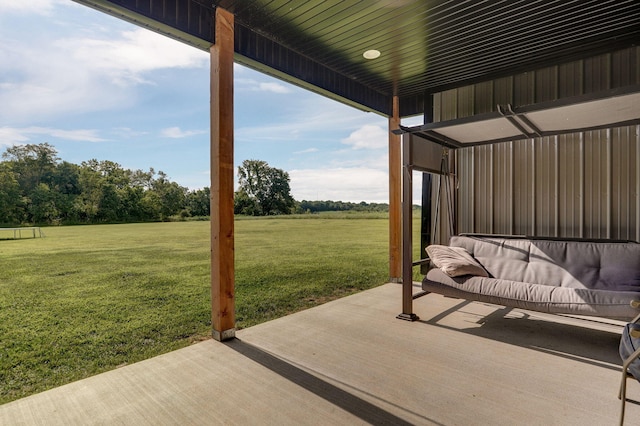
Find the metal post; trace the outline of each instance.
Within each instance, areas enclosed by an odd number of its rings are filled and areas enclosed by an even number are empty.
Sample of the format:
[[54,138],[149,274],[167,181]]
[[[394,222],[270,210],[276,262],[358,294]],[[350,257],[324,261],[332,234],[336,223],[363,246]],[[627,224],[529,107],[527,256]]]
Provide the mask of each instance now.
[[396,317],[400,319],[410,321],[414,321],[420,319],[417,315],[413,313],[413,270],[412,247],[412,212],[413,208],[412,189],[411,142],[411,135],[405,135],[402,139],[402,162],[403,166],[402,191],[402,313]]

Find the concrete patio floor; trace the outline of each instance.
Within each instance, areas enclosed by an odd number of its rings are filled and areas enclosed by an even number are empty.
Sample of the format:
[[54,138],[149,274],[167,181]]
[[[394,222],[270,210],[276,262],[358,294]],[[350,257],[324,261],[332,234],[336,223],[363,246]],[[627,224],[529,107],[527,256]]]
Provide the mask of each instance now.
[[[620,403],[617,397],[621,368],[617,350],[622,322],[596,321],[535,313],[449,298],[431,294],[416,300],[414,304],[421,321],[412,323],[394,319],[400,309],[400,285],[388,284],[314,308],[237,332],[237,339],[224,344],[210,340],[0,406],[0,425],[307,425],[385,424],[458,425],[617,425]],[[627,425],[640,419],[640,405],[627,402]],[[640,401],[640,384],[629,379],[628,398]]]

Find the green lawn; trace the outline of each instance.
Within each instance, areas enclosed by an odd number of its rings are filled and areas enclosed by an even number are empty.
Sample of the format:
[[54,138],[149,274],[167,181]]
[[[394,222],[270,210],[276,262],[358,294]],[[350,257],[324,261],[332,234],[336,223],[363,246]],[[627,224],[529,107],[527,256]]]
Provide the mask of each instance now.
[[[37,392],[185,346],[210,336],[209,222],[168,223],[83,226],[44,228],[46,239],[0,240],[0,404]],[[236,220],[236,320],[240,329],[383,283],[388,279],[388,221],[375,215],[370,218],[351,216]]]

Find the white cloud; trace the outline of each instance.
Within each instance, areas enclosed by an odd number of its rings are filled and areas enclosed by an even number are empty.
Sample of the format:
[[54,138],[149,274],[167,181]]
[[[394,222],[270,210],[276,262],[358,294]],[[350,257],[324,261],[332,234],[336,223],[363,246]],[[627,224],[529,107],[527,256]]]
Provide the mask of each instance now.
[[143,136],[150,133],[146,131],[137,130],[126,127],[120,127],[111,129],[111,133],[119,138],[128,139]]
[[[236,128],[235,137],[237,141],[256,141],[260,140],[281,142],[289,140],[303,139],[307,141],[317,140],[322,133],[347,134],[355,129],[369,125],[383,129],[379,125],[370,123],[382,123],[387,122],[384,118],[374,114],[365,114],[355,109],[339,104],[335,101],[304,92],[300,96],[291,101],[292,108],[287,111],[287,119],[266,124],[250,125]],[[327,139],[320,136],[323,141]],[[335,138],[336,143],[340,140]]]
[[[27,142],[31,141],[34,136],[46,136],[58,139],[73,141],[96,142],[101,142],[107,140],[99,137],[96,130],[84,129],[68,130],[33,126],[24,128],[0,127],[0,145],[12,145],[18,143]],[[39,143],[45,141],[36,141]]]
[[297,200],[326,200],[360,202],[388,202],[388,172],[372,168],[360,167],[358,168],[339,168],[305,169],[293,170],[289,172],[292,196]]
[[[242,78],[234,77],[234,81],[236,86],[236,90],[242,91],[265,92],[283,94],[293,93],[292,89],[283,83],[275,81],[262,82],[258,80],[250,78]],[[233,70],[240,70],[244,68],[238,67]]]
[[295,151],[294,154],[304,154],[317,152],[320,151],[316,148],[310,148],[308,149],[307,149],[299,151]]
[[388,147],[388,132],[381,127],[380,126],[367,124],[362,126],[357,130],[353,132],[346,138],[342,140],[342,143],[350,146],[354,149],[383,149]]
[[29,1],[21,0],[0,0],[0,13],[4,14],[7,13],[18,13],[41,14],[45,15],[51,12],[55,4],[61,4],[61,0],[27,0]]
[[169,68],[202,68],[208,65],[208,57],[206,53],[162,35],[143,29],[134,30],[122,32],[118,38],[112,36],[107,39],[93,38],[70,38],[59,40],[53,44],[61,50],[71,52],[74,59],[86,69],[103,73],[108,73],[116,84],[145,83],[144,73],[154,70]]
[[[361,167],[344,167],[309,169],[298,169],[289,171],[291,192],[292,196],[298,201],[307,200],[313,201],[318,200],[327,200],[351,202],[366,202],[389,203],[389,180],[388,169],[380,169],[363,166]],[[414,172],[413,181],[413,204],[420,204],[422,186],[421,173]]]
[[203,130],[182,130],[178,127],[171,127],[169,128],[162,129],[161,134],[163,137],[172,138],[183,138],[195,135],[207,133]]
[[131,31],[107,32],[96,30],[88,37],[53,37],[49,34],[30,33],[27,37],[16,37],[0,32],[0,72],[3,81],[0,87],[0,104],[12,107],[0,109],[0,122],[22,123],[46,120],[70,114],[130,107],[135,101],[137,92],[131,88],[140,84],[152,84],[150,72],[157,69],[207,67],[208,54],[161,35],[142,29],[136,29]]

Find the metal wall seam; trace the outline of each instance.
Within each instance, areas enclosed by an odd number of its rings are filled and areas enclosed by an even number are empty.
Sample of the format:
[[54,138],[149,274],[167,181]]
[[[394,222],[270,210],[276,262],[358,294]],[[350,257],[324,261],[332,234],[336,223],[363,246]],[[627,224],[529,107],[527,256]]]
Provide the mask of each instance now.
[[531,153],[532,170],[531,183],[532,184],[531,193],[532,204],[531,211],[531,235],[536,235],[537,220],[536,211],[536,202],[537,198],[535,197],[536,191],[536,158],[535,139],[530,139]]
[[514,190],[515,187],[514,182],[514,143],[512,140],[509,144],[509,149],[510,159],[509,163],[510,187],[509,196],[510,198],[509,203],[510,207],[509,214],[509,235],[514,233],[515,202],[514,201],[515,197]]
[[585,190],[585,151],[584,132],[580,132],[579,137],[579,153],[580,157],[579,170],[579,183],[580,187],[579,194],[580,199],[579,208],[579,237],[584,239],[585,235]]
[[559,163],[559,156],[558,137],[557,135],[553,137],[554,159],[555,164],[554,165],[555,182],[554,211],[554,236],[558,237],[559,235],[560,209],[559,207],[560,189],[560,178],[559,174],[560,170]]
[[606,161],[605,165],[606,169],[607,191],[606,204],[606,238],[612,238],[611,234],[612,230],[612,211],[613,189],[612,162],[612,152],[611,129],[606,129]]
[[[636,136],[635,140],[636,146],[636,189],[635,193],[636,201],[636,241],[640,241],[640,124],[635,127]],[[639,70],[640,73],[640,67]]]

